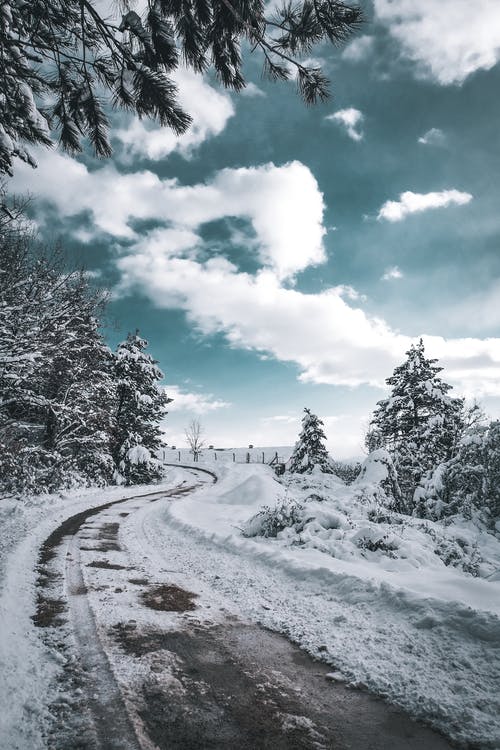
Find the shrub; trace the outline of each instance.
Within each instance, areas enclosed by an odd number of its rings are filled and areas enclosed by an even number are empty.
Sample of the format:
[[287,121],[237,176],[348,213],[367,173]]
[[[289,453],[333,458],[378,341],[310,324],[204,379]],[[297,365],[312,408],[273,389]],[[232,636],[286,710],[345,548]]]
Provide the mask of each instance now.
[[292,527],[301,522],[303,510],[303,506],[295,501],[289,500],[285,497],[277,500],[275,507],[265,506],[256,514],[247,521],[241,531],[246,538],[260,536],[267,538],[271,537],[276,538],[278,534],[286,528]]

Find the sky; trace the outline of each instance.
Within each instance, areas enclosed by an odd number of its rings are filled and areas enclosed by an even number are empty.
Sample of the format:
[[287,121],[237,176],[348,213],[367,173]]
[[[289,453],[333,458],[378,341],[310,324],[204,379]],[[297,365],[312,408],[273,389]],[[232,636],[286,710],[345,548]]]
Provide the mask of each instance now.
[[500,4],[495,0],[477,0],[472,15],[469,0],[376,0],[361,3],[367,17],[357,36],[342,49],[324,45],[313,52],[332,82],[332,100],[307,108],[297,95],[295,82],[275,84],[261,79],[259,55],[246,55],[245,71],[248,87],[238,96],[219,88],[212,80],[181,69],[177,75],[180,97],[195,122],[183,137],[127,114],[114,114],[113,158],[100,162],[87,153],[75,160],[56,150],[38,150],[36,170],[18,163],[11,189],[32,194],[34,217],[44,241],[62,240],[72,261],[87,268],[94,282],[112,290],[105,335],[112,347],[138,327],[164,372],[168,394],[174,399],[164,423],[166,442],[185,446],[184,429],[192,418],[201,420],[207,442],[219,447],[294,444],[304,406],[323,418],[329,448],[338,459],[362,454],[364,434],[372,409],[386,394],[384,382],[410,346],[422,335],[428,353],[441,361],[443,378],[454,386],[454,394],[478,399],[491,417],[500,417],[500,63]]

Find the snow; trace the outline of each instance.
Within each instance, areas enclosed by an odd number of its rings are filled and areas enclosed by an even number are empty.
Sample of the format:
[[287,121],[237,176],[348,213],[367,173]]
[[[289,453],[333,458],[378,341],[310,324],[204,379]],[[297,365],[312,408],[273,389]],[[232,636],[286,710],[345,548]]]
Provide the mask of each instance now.
[[[198,593],[204,603],[199,611],[182,616],[217,623],[221,608],[285,634],[315,657],[331,665],[331,679],[365,687],[438,728],[461,746],[473,743],[482,750],[497,750],[500,746],[499,664],[500,650],[500,544],[497,538],[468,520],[458,519],[447,525],[391,513],[380,504],[374,476],[381,482],[385,476],[379,465],[365,472],[362,481],[347,486],[335,476],[316,472],[308,476],[286,474],[279,482],[270,466],[211,460],[191,465],[217,472],[218,482],[173,501],[141,505],[122,522],[124,545],[151,580],[161,580],[165,570],[184,589]],[[48,724],[47,703],[57,693],[57,679],[68,656],[50,649],[30,620],[35,606],[36,561],[40,545],[62,520],[79,511],[112,500],[171,487],[188,478],[183,468],[170,468],[166,484],[146,487],[119,487],[40,497],[22,502],[4,499],[0,505],[0,617],[3,623],[0,644],[0,735],[5,748],[39,750],[45,746],[43,734]],[[135,597],[125,583],[130,574],[124,570],[120,610],[99,585],[92,586],[91,601],[103,631],[117,619],[144,618],[153,625],[159,617],[152,609],[133,612]],[[299,523],[280,532],[276,538],[245,537],[240,530],[267,505],[271,510],[282,501],[302,509]],[[134,659],[112,661],[120,685],[132,690],[142,677],[134,674]],[[474,548],[482,560],[477,566],[477,578],[462,569],[462,562]],[[98,568],[85,568],[97,585],[106,574]],[[291,728],[304,718],[284,714],[282,722]],[[463,557],[446,566],[445,556],[459,549]],[[105,553],[119,563],[121,551]],[[170,627],[180,627],[174,617]]]
[[[349,682],[364,686],[429,722],[459,744],[476,743],[483,748],[500,748],[500,582],[496,579],[500,570],[500,542],[492,534],[463,519],[447,525],[394,514],[384,521],[375,485],[370,496],[366,473],[362,482],[346,487],[338,478],[327,475],[289,476],[280,484],[269,466],[232,464],[218,467],[219,482],[163,509],[166,539],[173,545],[174,529],[184,541],[184,555],[197,576],[212,582],[238,605],[246,616],[285,633],[313,655],[331,663]],[[272,508],[285,499],[304,507],[301,523],[278,534],[277,538],[247,537],[240,532],[265,505]],[[478,576],[463,571],[469,561]],[[474,549],[482,561],[474,568]],[[457,568],[444,562],[450,555]]]
[[[210,449],[205,447],[200,453],[200,461],[204,464],[211,464],[248,463],[263,463],[268,464],[278,456],[278,462],[288,462],[294,447],[288,446],[255,446],[251,447],[235,447]],[[184,464],[192,462],[192,454],[189,448],[175,447],[164,445],[160,450],[158,456],[165,464]]]
[[41,750],[47,746],[42,736],[48,724],[48,701],[55,696],[57,678],[67,657],[49,648],[41,640],[40,635],[31,618],[35,610],[36,593],[35,588],[37,575],[36,566],[40,546],[55,528],[68,517],[83,510],[126,497],[171,487],[177,476],[175,472],[170,475],[167,483],[151,486],[94,488],[19,500],[4,498],[0,500],[0,617],[1,624],[0,656],[0,746],[9,750]]
[[139,444],[134,446],[128,450],[126,456],[130,463],[134,465],[138,465],[144,463],[148,463],[151,459],[151,454],[149,450],[144,446]]

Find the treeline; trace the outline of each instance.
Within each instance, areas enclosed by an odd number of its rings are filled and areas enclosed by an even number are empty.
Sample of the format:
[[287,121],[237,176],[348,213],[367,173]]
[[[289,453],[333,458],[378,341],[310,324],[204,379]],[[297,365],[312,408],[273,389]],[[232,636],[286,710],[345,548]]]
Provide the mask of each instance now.
[[[372,474],[382,483],[384,505],[387,509],[413,516],[435,520],[461,515],[469,518],[478,514],[492,527],[500,522],[500,421],[489,422],[477,404],[468,407],[463,399],[450,396],[451,387],[438,376],[442,369],[435,359],[426,358],[423,340],[406,352],[406,359],[386,381],[390,389],[390,395],[377,403],[366,437],[367,458],[363,467],[331,460],[324,445],[325,435],[319,418],[306,408],[301,431],[291,459],[290,471],[308,474],[315,470],[336,474],[349,483],[355,480],[361,470],[367,478]],[[369,472],[375,463],[380,468]]]
[[406,353],[406,359],[386,381],[392,390],[389,397],[378,402],[366,439],[367,448],[371,451],[385,450],[390,460],[389,473],[392,477],[389,491],[395,511],[435,520],[458,514],[470,517],[479,511],[492,526],[500,519],[500,421],[489,422],[478,405],[467,406],[463,399],[450,396],[451,387],[438,376],[443,368],[437,364],[438,360],[426,358],[423,341],[421,340]]
[[106,294],[92,286],[84,271],[67,271],[61,251],[42,251],[21,217],[8,211],[0,222],[0,491],[6,493],[51,491],[73,485],[118,483],[131,484],[153,481],[161,476],[160,466],[155,456],[160,444],[159,424],[169,399],[157,385],[163,374],[146,350],[147,342],[137,334],[132,334],[112,352],[103,339],[100,326],[106,303]]

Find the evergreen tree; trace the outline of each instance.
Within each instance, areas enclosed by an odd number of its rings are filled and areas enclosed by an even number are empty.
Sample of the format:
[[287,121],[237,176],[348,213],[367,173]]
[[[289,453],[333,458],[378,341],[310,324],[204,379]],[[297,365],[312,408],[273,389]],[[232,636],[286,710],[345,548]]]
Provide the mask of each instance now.
[[485,443],[485,470],[484,493],[484,504],[489,514],[489,519],[493,525],[500,520],[500,421],[497,420],[492,422],[489,426]]
[[464,429],[463,399],[448,396],[451,386],[442,381],[438,374],[443,369],[436,364],[438,360],[426,358],[423,341],[419,340],[418,346],[412,345],[405,360],[385,382],[391,387],[391,396],[378,402],[376,410],[373,414],[367,439],[367,447],[372,450],[384,446],[391,454],[395,464],[402,493],[402,510],[408,512],[414,511],[413,493],[424,475],[453,456]]
[[158,386],[158,382],[163,378],[163,374],[152,357],[144,351],[149,343],[136,333],[128,335],[127,339],[119,345],[116,352],[114,369],[117,388],[117,400],[116,421],[113,452],[117,471],[115,477],[116,481],[128,484],[147,483],[162,478],[161,464],[155,457],[161,445],[159,423],[165,412],[166,405],[171,401]]
[[324,444],[326,437],[322,428],[324,423],[306,407],[304,410],[305,414],[302,420],[302,429],[291,457],[289,471],[297,473],[311,473],[317,466],[323,473],[334,473],[332,461]]
[[433,474],[423,483],[417,515],[435,520],[457,514],[470,518],[474,509],[479,510],[484,504],[487,475],[486,445],[488,438],[488,427],[477,425],[467,430],[459,441],[455,455],[448,461],[438,466]]
[[91,290],[83,273],[65,273],[60,253],[36,255],[32,237],[20,226],[0,237],[1,274],[0,285],[0,481],[4,489],[15,491],[23,489],[36,492],[54,489],[73,480],[95,483],[108,481],[112,472],[112,461],[109,449],[110,432],[109,415],[113,413],[114,388],[111,377],[111,353],[102,340],[97,320],[105,301],[101,293]]
[[150,117],[179,134],[189,127],[190,117],[179,105],[172,73],[181,62],[200,74],[211,67],[221,84],[239,92],[245,85],[242,71],[241,44],[262,54],[265,75],[273,80],[286,80],[295,73],[299,92],[308,104],[328,97],[328,82],[318,65],[302,63],[299,58],[307,58],[315,45],[327,40],[336,45],[345,41],[361,23],[361,11],[338,0],[299,0],[294,4],[284,1],[281,8],[267,7],[259,0],[148,0],[143,17],[124,3],[104,16],[102,5],[92,0],[32,0],[28,2],[5,0],[0,9],[0,172],[11,173],[14,155],[35,165],[24,144],[37,143],[51,145],[53,131],[58,131],[61,145],[70,153],[81,152],[81,138],[87,136],[97,156],[110,156],[109,121],[106,111],[108,104],[133,112],[140,117]]

